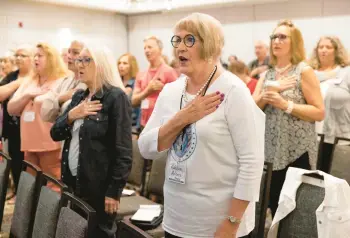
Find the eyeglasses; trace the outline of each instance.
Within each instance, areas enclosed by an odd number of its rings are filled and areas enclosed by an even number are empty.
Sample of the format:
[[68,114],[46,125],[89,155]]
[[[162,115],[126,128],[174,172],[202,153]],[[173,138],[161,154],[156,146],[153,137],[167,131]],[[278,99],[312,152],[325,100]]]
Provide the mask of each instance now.
[[16,58],[21,58],[19,59],[24,58],[28,57],[28,55],[21,54],[17,54],[13,56]]
[[185,46],[190,48],[191,47],[195,44],[195,40],[196,41],[194,36],[190,34],[186,35],[183,39],[179,36],[175,35],[171,38],[171,43],[174,48],[178,48],[182,41],[184,42]]
[[77,65],[77,66],[81,64],[85,67],[87,67],[93,59],[91,58],[80,58],[75,60],[75,65]]
[[290,38],[290,36],[283,34],[274,34],[270,36],[271,41],[273,41],[277,39],[277,38],[281,41],[283,41],[287,39],[289,36]]

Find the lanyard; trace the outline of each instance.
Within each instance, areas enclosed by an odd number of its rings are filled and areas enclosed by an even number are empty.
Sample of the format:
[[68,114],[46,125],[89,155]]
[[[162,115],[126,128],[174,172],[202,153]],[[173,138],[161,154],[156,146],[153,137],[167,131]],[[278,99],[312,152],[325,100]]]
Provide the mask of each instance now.
[[[217,66],[215,66],[214,70],[209,79],[208,78],[208,82],[201,94],[203,97],[206,94],[207,90],[208,89],[211,82],[217,70]],[[182,133],[182,139],[183,141],[186,131],[186,130],[190,125],[191,124],[187,125],[183,128]],[[180,102],[180,110],[182,109],[182,105],[183,97],[184,95],[182,94]],[[184,92],[186,90],[185,88]]]

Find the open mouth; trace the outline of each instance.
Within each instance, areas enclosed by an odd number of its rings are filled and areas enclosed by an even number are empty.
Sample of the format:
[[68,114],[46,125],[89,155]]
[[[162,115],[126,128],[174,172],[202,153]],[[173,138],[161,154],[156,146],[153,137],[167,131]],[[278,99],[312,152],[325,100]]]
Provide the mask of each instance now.
[[188,59],[187,58],[183,56],[179,56],[179,61],[180,63],[184,63],[188,61]]

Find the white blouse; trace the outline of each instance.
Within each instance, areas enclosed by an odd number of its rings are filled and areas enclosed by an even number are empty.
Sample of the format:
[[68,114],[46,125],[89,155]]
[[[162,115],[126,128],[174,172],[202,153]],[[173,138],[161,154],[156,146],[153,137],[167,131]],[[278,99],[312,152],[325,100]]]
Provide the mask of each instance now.
[[[193,124],[187,128],[184,137],[179,136],[169,150],[158,153],[158,129],[180,110],[180,102],[185,80],[181,78],[174,82],[166,85],[162,91],[157,101],[152,115],[141,135],[139,141],[140,152],[147,159],[156,159],[167,153],[168,157],[166,169],[166,177],[164,187],[164,201],[165,207],[163,225],[164,229],[171,234],[182,237],[213,237],[218,226],[227,217],[233,197],[239,199],[251,202],[246,211],[238,231],[238,237],[247,235],[254,229],[255,221],[255,204],[258,200],[264,160],[264,149],[265,115],[256,105],[246,85],[236,76],[228,72],[224,72],[212,84],[207,90],[207,94],[218,91],[225,94],[225,99],[216,111]],[[177,161],[183,161],[185,177],[185,181],[176,182],[171,175],[171,167]]]

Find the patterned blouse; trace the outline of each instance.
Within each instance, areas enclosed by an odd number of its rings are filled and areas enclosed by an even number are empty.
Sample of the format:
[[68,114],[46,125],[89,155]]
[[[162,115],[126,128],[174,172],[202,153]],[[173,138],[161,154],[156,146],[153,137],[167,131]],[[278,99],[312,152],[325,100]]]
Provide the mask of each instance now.
[[[317,135],[315,131],[315,123],[305,121],[286,113],[283,111],[270,105],[266,105],[264,111],[266,115],[265,146],[265,161],[273,163],[273,170],[281,170],[286,168],[287,166],[295,161],[305,153],[308,152],[310,160],[310,164],[316,164],[317,154]],[[281,96],[287,100],[292,101],[297,104],[307,104],[301,88],[301,73],[306,64],[302,62],[292,67],[287,75],[297,75],[297,83],[295,87],[281,92]],[[266,74],[263,87],[265,90],[267,80],[274,81],[276,73],[274,69],[270,69]]]

